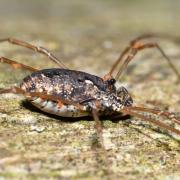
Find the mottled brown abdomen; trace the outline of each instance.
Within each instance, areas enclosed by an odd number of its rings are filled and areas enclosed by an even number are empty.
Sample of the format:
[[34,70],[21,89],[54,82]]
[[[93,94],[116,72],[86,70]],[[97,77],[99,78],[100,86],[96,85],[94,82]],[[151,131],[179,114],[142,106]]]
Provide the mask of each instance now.
[[[75,102],[80,102],[95,98],[98,94],[100,91],[108,92],[110,84],[102,79],[96,76],[88,74],[83,72],[70,70],[62,69],[43,69],[45,70],[38,71],[33,73],[29,76],[26,77],[21,84],[21,88],[27,92],[44,92],[50,95],[55,95],[60,97],[60,98]],[[112,84],[111,87],[112,90],[112,86],[115,92],[115,88]]]

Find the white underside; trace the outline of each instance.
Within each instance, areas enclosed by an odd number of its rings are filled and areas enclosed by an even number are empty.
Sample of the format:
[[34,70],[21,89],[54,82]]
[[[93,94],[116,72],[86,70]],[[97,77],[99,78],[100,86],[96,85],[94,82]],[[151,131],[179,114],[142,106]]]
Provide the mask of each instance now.
[[89,115],[89,113],[85,111],[82,111],[77,108],[73,105],[62,105],[62,107],[59,107],[56,102],[49,101],[45,100],[40,99],[42,98],[37,98],[33,100],[31,100],[31,102],[32,104],[43,111],[48,113],[53,114],[64,117],[80,117]]

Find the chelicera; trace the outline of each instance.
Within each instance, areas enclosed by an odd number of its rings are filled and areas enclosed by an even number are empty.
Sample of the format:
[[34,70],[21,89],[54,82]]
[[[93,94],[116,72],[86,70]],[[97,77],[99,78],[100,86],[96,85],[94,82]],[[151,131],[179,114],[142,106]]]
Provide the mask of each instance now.
[[[32,72],[33,73],[24,78],[19,87],[15,86],[8,89],[0,89],[0,94],[9,93],[22,94],[35,106],[43,111],[65,117],[79,117],[92,115],[96,123],[97,131],[99,135],[100,141],[102,141],[102,127],[99,118],[100,115],[110,115],[117,114],[131,115],[137,117],[142,120],[148,121],[160,127],[168,130],[179,135],[180,135],[180,131],[162,122],[143,115],[142,112],[146,112],[167,118],[179,125],[180,121],[171,113],[159,110],[133,106],[133,101],[130,94],[124,86],[117,89],[115,85],[122,73],[127,67],[129,63],[139,51],[148,48],[157,48],[165,59],[166,59],[170,66],[177,76],[178,80],[180,80],[180,75],[176,68],[165,53],[157,43],[147,42],[149,43],[143,43],[144,39],[152,37],[152,35],[143,35],[132,40],[128,46],[127,46],[113,65],[109,72],[103,77],[99,77],[88,73],[69,69],[57,58],[45,48],[36,46],[23,41],[11,38],[1,39],[0,42],[7,42],[27,48],[45,55],[51,60],[55,62],[58,66],[58,68],[46,69],[40,70],[17,62],[1,56],[0,61],[3,63],[7,63],[16,68],[22,68]],[[119,67],[117,72],[118,65]]]

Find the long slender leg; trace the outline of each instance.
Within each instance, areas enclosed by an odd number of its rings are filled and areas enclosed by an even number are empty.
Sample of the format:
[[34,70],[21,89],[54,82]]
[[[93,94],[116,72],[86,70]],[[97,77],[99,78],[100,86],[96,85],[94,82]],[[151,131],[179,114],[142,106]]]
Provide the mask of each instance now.
[[[139,118],[144,121],[147,121],[156,125],[160,127],[168,130],[178,135],[180,135],[180,131],[179,130],[165,124],[159,121],[145,116],[140,114],[133,111],[133,108],[129,107],[125,107],[120,111],[123,112],[125,114],[131,115]],[[141,112],[139,109],[138,112]],[[144,110],[143,112],[145,112]]]
[[17,62],[4,57],[0,57],[0,61],[1,63],[5,63],[10,65],[14,68],[21,68],[34,72],[34,71],[38,71],[39,70],[32,67],[22,64]]
[[102,125],[102,123],[99,119],[97,112],[94,108],[92,111],[92,114],[95,121],[95,128],[97,131],[98,138],[100,141],[102,147],[104,148],[104,143],[102,133],[103,135],[102,128],[103,130]]
[[141,107],[136,107],[134,106],[130,108],[133,109],[131,110],[146,112],[152,113],[159,116],[163,116],[167,118],[180,125],[180,120],[175,118],[174,114],[169,112],[156,109],[153,109]]
[[132,44],[136,43],[136,42],[144,39],[157,38],[169,39],[171,41],[178,42],[179,41],[179,37],[169,34],[163,33],[145,33],[147,34],[143,34],[137,37],[132,40],[131,40],[130,44]]
[[[129,63],[139,51],[144,49],[151,48],[155,48],[159,50],[162,55],[167,61],[169,65],[172,69],[178,78],[178,81],[180,81],[180,74],[176,68],[172,63],[170,59],[157,43],[144,43],[140,42],[140,40],[145,39],[151,37],[151,35],[143,35],[145,36],[140,36],[137,38],[131,41],[129,46],[126,47],[117,60],[112,67],[110,71],[105,77],[112,77],[112,75],[115,70],[119,64],[121,64],[120,68],[118,72],[115,77],[116,81],[118,79],[124,70],[126,70],[127,67]],[[125,55],[127,55],[127,56],[124,60]]]
[[127,54],[134,44],[141,40],[153,37],[156,35],[153,34],[144,34],[140,36],[139,36],[134,39],[130,41],[129,45],[124,49],[116,61],[113,65],[109,73],[111,76],[112,74],[117,67],[119,63],[120,64],[123,60],[124,56]]
[[102,123],[99,118],[98,115],[97,110],[95,109],[93,109],[92,112],[93,117],[95,121],[95,128],[97,132],[98,139],[100,142],[101,148],[102,150],[99,155],[102,159],[104,164],[105,164],[106,168],[105,170],[107,174],[108,178],[108,179],[112,179],[110,177],[111,173],[111,169],[110,165],[111,163],[108,158],[107,152],[104,145],[103,134],[103,130]]
[[5,39],[0,39],[0,42],[9,42],[9,43],[24,47],[32,50],[36,52],[38,52],[45,55],[51,60],[56,63],[59,67],[67,69],[65,65],[55,56],[48,50],[46,48],[39,46],[35,46],[31,44],[24,41],[19,40],[14,38],[3,38]]
[[116,79],[118,79],[122,73],[124,69],[125,70],[126,70],[129,63],[134,57],[138,52],[144,49],[151,48],[157,48],[165,59],[166,59],[169,65],[172,69],[178,78],[178,81],[180,81],[180,74],[176,68],[171,62],[171,61],[167,55],[165,53],[160,47],[157,43],[145,43],[147,44],[137,43],[139,44],[135,44],[132,48],[131,52],[130,53],[127,57],[122,65],[119,70],[116,76]]

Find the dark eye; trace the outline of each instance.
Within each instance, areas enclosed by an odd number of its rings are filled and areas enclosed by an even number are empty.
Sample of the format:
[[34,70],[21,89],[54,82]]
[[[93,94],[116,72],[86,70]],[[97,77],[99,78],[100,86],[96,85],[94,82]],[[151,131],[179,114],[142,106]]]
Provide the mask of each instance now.
[[116,81],[115,79],[111,79],[109,80],[108,81],[109,86],[110,85],[114,85]]

